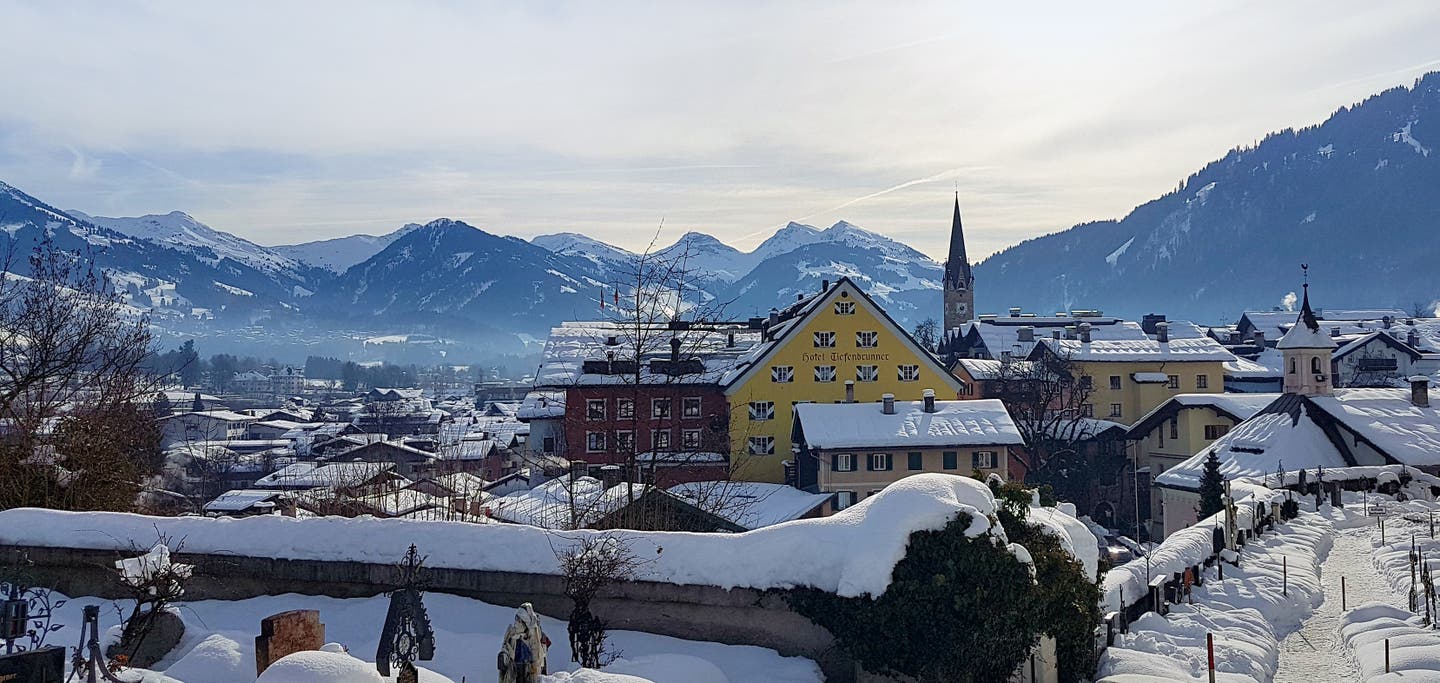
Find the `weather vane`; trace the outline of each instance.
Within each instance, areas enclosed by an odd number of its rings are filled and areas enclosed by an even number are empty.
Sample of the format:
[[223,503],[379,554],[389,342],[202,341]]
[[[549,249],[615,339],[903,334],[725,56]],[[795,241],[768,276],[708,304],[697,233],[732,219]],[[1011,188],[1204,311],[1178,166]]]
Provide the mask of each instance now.
[[1303,287],[1308,288],[1308,263],[1301,263],[1302,271],[1302,275]]

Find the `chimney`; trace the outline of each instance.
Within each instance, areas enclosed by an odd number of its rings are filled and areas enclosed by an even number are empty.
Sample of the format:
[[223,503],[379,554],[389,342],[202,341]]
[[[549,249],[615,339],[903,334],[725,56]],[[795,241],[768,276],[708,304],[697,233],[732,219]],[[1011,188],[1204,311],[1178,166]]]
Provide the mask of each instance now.
[[[669,343],[670,345],[670,360],[673,365],[678,364],[680,357],[680,349],[681,343],[678,337],[672,337]],[[674,369],[672,366],[672,372]]]
[[1392,327],[1394,320],[1392,316],[1386,315],[1382,319],[1383,328],[1388,330]]
[[886,393],[882,395],[882,414],[892,415],[895,414],[895,396],[891,393]]
[[616,346],[619,344],[618,337],[614,336],[608,336],[605,343],[608,346]]
[[1155,324],[1157,342],[1162,343],[1169,343],[1168,322],[1159,322]]
[[607,490],[621,484],[621,479],[620,474],[621,470],[620,466],[611,464],[600,467],[601,480],[604,486]]
[[1330,337],[1340,337],[1340,327],[1332,327],[1330,330]]
[[824,280],[822,280],[821,292],[829,291],[828,290],[831,282],[827,279]]
[[846,380],[844,384],[845,386],[845,403],[855,403],[855,382],[852,380]]
[[803,301],[805,297],[803,293],[797,293],[797,302],[799,301]]
[[768,324],[772,327],[779,323],[779,312],[776,308],[772,308],[769,313],[768,320]]
[[727,348],[731,348],[735,347],[736,343],[736,334],[732,332],[727,334]]
[[1411,401],[1414,406],[1424,408],[1429,407],[1429,377],[1422,375],[1417,375],[1409,378],[1411,386]]
[[1022,326],[1017,329],[1018,341],[1023,342],[1034,342],[1034,328],[1031,326]]
[[1087,322],[1082,322],[1079,326],[1079,338],[1082,343],[1091,343],[1091,325]]
[[1009,317],[1016,318],[1020,317],[1022,310],[1020,307],[1011,307],[1009,310]]
[[1062,331],[1058,329],[1054,329],[1056,330],[1052,330],[1051,335],[1053,340],[1060,340],[1062,337]]
[[1265,336],[1263,330],[1257,330],[1259,329],[1253,331],[1253,339],[1254,345],[1262,349],[1264,349],[1266,345],[1265,340]]
[[586,462],[582,460],[572,460],[570,463],[570,469],[569,476],[572,483],[588,473],[588,466]]
[[1419,348],[1419,338],[1418,331],[1412,326],[1407,333],[1406,343],[1413,348]]
[[936,413],[935,394],[934,389],[925,389],[922,394],[923,398],[923,409],[925,413]]

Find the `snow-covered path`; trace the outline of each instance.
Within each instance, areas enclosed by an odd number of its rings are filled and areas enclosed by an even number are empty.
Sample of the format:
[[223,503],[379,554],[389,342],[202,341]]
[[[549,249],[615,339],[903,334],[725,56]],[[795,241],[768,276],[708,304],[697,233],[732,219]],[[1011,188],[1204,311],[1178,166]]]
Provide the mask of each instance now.
[[1340,637],[1339,627],[1342,615],[1341,576],[1345,577],[1345,605],[1350,608],[1371,601],[1404,606],[1404,598],[1396,594],[1384,577],[1379,574],[1372,561],[1371,525],[1368,518],[1348,519],[1341,513],[1333,516],[1337,529],[1333,547],[1321,566],[1321,578],[1324,589],[1324,602],[1301,627],[1283,640],[1275,683],[1309,683],[1358,681],[1359,675]]

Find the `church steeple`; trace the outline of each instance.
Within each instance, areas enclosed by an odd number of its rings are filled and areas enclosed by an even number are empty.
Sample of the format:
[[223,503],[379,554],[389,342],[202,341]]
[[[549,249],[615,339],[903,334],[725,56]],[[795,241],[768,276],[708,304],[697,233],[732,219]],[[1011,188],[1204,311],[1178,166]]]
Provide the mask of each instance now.
[[1337,345],[1334,339],[1323,331],[1311,307],[1308,296],[1308,265],[1301,264],[1305,277],[1302,309],[1295,322],[1277,343],[1276,348],[1282,352],[1284,371],[1283,390],[1287,393],[1293,393],[1310,396],[1322,396],[1331,394],[1332,354]]
[[973,318],[974,312],[973,275],[966,253],[961,214],[957,190],[955,198],[949,249],[945,266],[943,287],[944,291],[944,324],[946,336]]

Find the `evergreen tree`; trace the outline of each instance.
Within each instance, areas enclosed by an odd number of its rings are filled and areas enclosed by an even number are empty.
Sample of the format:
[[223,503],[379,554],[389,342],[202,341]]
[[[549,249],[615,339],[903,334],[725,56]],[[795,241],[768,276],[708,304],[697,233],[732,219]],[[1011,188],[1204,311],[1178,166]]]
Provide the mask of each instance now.
[[1218,513],[1224,509],[1223,499],[1224,479],[1220,471],[1220,464],[1215,451],[1211,449],[1205,461],[1199,487],[1200,501],[1199,518],[1203,519]]
[[203,368],[193,340],[187,340],[182,344],[176,359],[176,365],[172,371],[178,373],[182,383],[186,386],[197,386],[202,376]]
[[202,412],[206,409],[200,393],[197,392],[194,397],[191,408],[191,412]]
[[164,392],[158,392],[152,404],[154,413],[157,418],[170,415],[173,411],[173,406],[168,397]]

